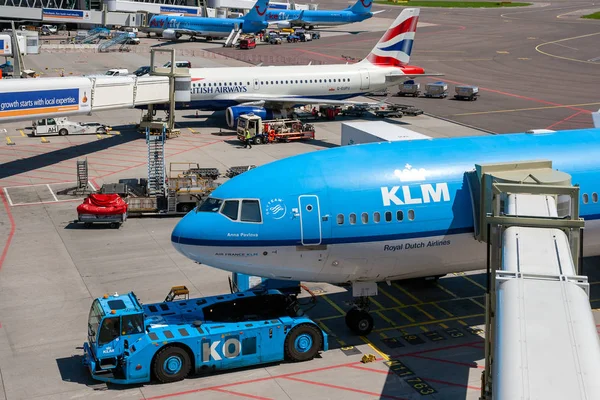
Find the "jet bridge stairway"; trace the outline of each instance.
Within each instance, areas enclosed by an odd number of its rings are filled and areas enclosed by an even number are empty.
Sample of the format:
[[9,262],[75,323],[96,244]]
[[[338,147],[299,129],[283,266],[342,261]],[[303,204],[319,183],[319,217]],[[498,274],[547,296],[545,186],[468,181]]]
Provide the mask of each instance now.
[[552,169],[552,161],[531,161],[527,162],[476,165],[476,170],[467,174],[473,204],[476,239],[487,243],[488,288],[486,298],[485,370],[482,375],[481,399],[505,400],[538,398],[548,400],[557,399],[600,399],[600,383],[596,376],[600,370],[600,345],[589,301],[589,285],[586,277],[577,274],[582,252],[582,230],[585,222],[579,217],[579,187],[571,185],[571,175]]
[[164,150],[165,146],[166,134],[164,128],[161,134],[157,135],[151,135],[149,129],[146,130],[146,139],[148,147],[148,185],[147,192],[149,196],[165,196],[166,181],[165,162],[164,158],[165,154]]
[[230,33],[226,40],[224,44],[224,47],[234,47],[238,41],[241,35],[242,31],[236,24],[234,28]]

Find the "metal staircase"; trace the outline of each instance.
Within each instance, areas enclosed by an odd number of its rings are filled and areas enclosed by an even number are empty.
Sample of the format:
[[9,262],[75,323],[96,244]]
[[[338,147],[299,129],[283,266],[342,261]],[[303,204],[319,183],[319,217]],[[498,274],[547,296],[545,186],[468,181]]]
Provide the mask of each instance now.
[[88,167],[87,158],[82,161],[77,160],[77,184],[76,193],[80,192],[83,193],[87,190],[88,184]]
[[224,44],[224,47],[234,47],[238,40],[242,32],[237,23],[230,33],[226,40]]
[[166,135],[164,128],[160,135],[150,135],[149,128],[146,131],[146,139],[148,147],[148,175],[147,192],[149,196],[165,196],[166,182],[164,152]]
[[102,43],[98,46],[98,51],[103,52],[104,52],[108,51],[111,47],[122,44],[126,43],[130,37],[129,33],[125,32],[118,35],[109,40]]

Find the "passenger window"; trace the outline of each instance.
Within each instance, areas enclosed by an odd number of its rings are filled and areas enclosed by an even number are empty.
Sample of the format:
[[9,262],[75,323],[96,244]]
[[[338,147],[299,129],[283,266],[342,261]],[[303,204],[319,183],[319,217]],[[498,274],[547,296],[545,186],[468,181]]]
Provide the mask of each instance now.
[[408,219],[411,221],[413,221],[415,217],[415,215],[414,210],[410,209],[409,211],[408,209]]
[[344,223],[344,215],[342,214],[338,214],[337,217],[337,224],[339,225],[343,225]]
[[361,219],[363,224],[367,224],[369,219],[368,214],[369,213],[362,213],[361,215]]
[[584,193],[583,196],[583,202],[584,204],[588,204],[589,200],[589,197],[587,193]]
[[234,221],[238,219],[239,200],[229,200],[229,201],[225,201],[221,213],[229,218]]
[[262,222],[260,208],[258,200],[243,200],[242,202],[241,221],[246,222]]
[[598,202],[598,195],[595,191],[592,195],[592,200],[595,204],[596,203]]
[[403,216],[403,211],[399,210],[396,213],[397,222],[398,221],[403,221],[404,215]]
[[386,211],[385,214],[385,221],[387,222],[391,222],[392,220],[392,213],[390,211]]
[[374,212],[373,216],[373,220],[375,223],[379,223],[380,221],[380,213],[378,212]]
[[261,81],[261,85],[265,84],[263,83],[265,82]]
[[349,216],[349,221],[351,225],[356,224],[356,214],[352,213]]

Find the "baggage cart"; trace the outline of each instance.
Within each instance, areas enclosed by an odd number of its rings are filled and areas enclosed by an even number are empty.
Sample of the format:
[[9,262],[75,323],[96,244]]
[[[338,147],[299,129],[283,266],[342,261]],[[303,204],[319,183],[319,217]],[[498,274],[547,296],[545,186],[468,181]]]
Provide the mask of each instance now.
[[402,83],[404,84],[399,85],[399,92],[397,92],[397,96],[402,96],[400,97],[409,96],[418,97],[421,92],[420,89],[420,84],[415,82],[414,80],[409,80]]
[[479,90],[477,86],[463,85],[457,86],[455,88],[456,95],[455,93],[454,98],[460,100],[464,100],[475,101],[479,95]]
[[444,98],[448,96],[448,86],[445,82],[441,82],[428,83],[425,87],[425,91],[424,95],[428,98]]

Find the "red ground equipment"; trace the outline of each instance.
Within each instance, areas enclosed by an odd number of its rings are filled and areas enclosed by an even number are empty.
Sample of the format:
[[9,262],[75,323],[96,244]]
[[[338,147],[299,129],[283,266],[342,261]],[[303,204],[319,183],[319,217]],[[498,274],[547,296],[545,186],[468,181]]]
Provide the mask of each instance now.
[[128,204],[117,194],[90,194],[77,208],[79,222],[83,222],[88,228],[93,223],[98,222],[105,223],[109,223],[112,228],[117,228],[126,220]]

